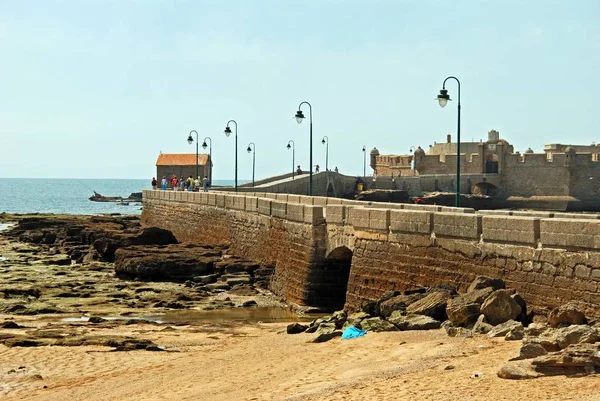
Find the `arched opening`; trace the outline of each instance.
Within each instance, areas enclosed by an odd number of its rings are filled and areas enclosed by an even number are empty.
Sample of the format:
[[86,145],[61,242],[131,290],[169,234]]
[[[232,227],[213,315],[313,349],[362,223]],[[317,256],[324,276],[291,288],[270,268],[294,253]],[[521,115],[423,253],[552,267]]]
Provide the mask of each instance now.
[[335,191],[332,183],[330,182],[327,187],[327,197],[335,197]]
[[495,196],[498,190],[498,188],[494,185],[488,182],[478,182],[473,188],[473,194],[478,194],[491,196]]
[[493,174],[498,173],[498,155],[496,154],[489,154],[486,156],[485,169],[485,173]]
[[341,246],[332,250],[325,259],[315,265],[309,277],[308,292],[306,302],[309,306],[314,306],[333,311],[342,309],[345,303],[348,282],[353,252],[345,246]]

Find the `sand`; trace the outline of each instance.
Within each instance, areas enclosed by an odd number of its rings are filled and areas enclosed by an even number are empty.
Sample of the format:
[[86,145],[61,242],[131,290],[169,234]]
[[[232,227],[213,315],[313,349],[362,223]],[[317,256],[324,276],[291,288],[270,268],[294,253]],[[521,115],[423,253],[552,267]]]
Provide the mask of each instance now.
[[[482,336],[469,339],[448,337],[442,330],[403,332],[369,333],[364,337],[352,340],[335,339],[322,344],[306,343],[315,335],[305,334],[287,335],[284,324],[231,323],[173,327],[165,330],[165,326],[143,324],[105,328],[84,328],[90,332],[105,334],[123,334],[150,339],[172,352],[152,352],[146,351],[112,352],[106,347],[64,347],[50,346],[26,348],[0,346],[0,393],[3,400],[354,400],[524,400],[600,400],[600,379],[597,375],[578,377],[557,376],[518,381],[501,379],[496,376],[497,369],[518,352],[520,341],[511,342]],[[470,378],[475,373],[481,374],[479,378]]]

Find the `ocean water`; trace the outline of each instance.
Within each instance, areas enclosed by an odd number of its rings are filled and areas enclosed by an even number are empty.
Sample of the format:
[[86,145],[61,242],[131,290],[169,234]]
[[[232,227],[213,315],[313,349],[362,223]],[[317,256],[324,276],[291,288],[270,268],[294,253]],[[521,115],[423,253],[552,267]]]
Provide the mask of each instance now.
[[[151,189],[150,180],[144,179],[27,179],[0,178],[0,213],[45,213],[68,214],[104,214],[108,213],[141,214],[141,203],[131,202],[127,205],[110,202],[95,202],[88,199],[95,191],[105,196],[116,196],[127,197],[134,192],[140,192],[144,189]],[[233,180],[215,180],[213,185],[224,186],[233,184]]]

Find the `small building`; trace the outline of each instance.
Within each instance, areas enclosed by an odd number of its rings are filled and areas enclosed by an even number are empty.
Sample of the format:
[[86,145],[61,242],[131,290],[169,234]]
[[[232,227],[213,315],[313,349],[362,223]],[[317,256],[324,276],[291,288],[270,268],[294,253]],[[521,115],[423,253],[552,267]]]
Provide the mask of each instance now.
[[[182,177],[186,178],[190,176],[196,177],[196,154],[166,154],[160,153],[156,162],[156,178],[160,181],[163,176],[169,178],[174,175],[179,178]],[[207,176],[212,182],[212,162],[208,154],[198,154],[198,158],[197,162],[198,166],[198,176],[201,177]]]

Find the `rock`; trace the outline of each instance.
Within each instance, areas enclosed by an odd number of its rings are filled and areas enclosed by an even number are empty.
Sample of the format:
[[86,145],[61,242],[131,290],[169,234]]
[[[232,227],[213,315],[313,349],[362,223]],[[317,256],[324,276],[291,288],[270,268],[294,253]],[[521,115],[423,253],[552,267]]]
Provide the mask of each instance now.
[[472,330],[461,327],[449,326],[445,326],[444,328],[448,336],[453,337],[463,337],[468,338],[472,337]]
[[512,319],[513,320],[517,318],[522,313],[521,308],[517,302],[512,298],[506,290],[497,290],[490,295],[484,302],[481,307],[481,311],[486,317],[489,323],[493,325],[497,325]]
[[363,320],[371,317],[370,315],[364,312],[357,312],[359,313],[349,314],[347,318],[345,323],[343,327],[354,326],[360,328],[360,324]]
[[228,285],[232,287],[236,285],[243,285],[252,284],[252,278],[248,275],[238,275],[240,276],[227,277],[225,281],[226,281]]
[[517,380],[532,379],[540,376],[540,374],[532,370],[531,367],[525,367],[520,365],[512,364],[508,364],[501,367],[497,373],[497,377],[505,379]]
[[566,327],[560,328],[555,331],[554,337],[559,348],[563,349],[573,344],[588,343],[594,343],[600,340],[600,335],[598,330],[587,325],[572,325]]
[[573,325],[580,325],[586,323],[586,319],[584,314],[579,310],[574,302],[570,302],[554,309],[549,313],[548,318],[548,322],[551,327],[555,327]]
[[530,337],[526,336],[523,341],[524,344],[533,344],[542,346],[547,352],[554,352],[559,350],[559,347],[554,336],[554,332],[550,331],[546,331],[537,337]]
[[334,332],[336,329],[335,323],[320,323],[316,331],[317,334],[328,334]]
[[22,326],[13,321],[4,321],[0,326],[0,328],[7,329],[16,329],[25,328]]
[[528,343],[530,344],[523,344],[519,352],[519,356],[518,356],[510,360],[515,360],[530,359],[535,358],[539,356],[546,355],[548,352],[542,345],[538,344],[534,344]]
[[516,294],[510,295],[521,308],[521,315],[523,316],[527,315],[527,308],[525,300],[524,300],[520,294],[514,293]]
[[473,326],[472,330],[474,333],[481,334],[486,334],[494,328],[494,326],[490,325],[487,321],[485,317],[485,315],[481,314]]
[[460,296],[464,301],[466,303],[476,303],[480,305],[495,291],[492,287],[484,287],[486,288],[477,289],[461,295]]
[[469,292],[487,287],[492,287],[494,290],[503,289],[505,288],[505,284],[502,279],[492,278],[484,276],[477,276],[468,288],[467,292]]
[[430,316],[437,320],[442,321],[446,319],[446,307],[448,300],[451,296],[447,291],[435,291],[428,294],[421,299],[411,304],[405,309],[408,314],[420,314]]
[[388,320],[388,321],[396,326],[400,330],[420,330],[439,329],[441,324],[440,322],[436,320],[429,316],[423,315],[411,314],[405,316],[401,315],[399,311],[395,311],[392,315]]
[[304,332],[308,329],[308,326],[296,322],[288,325],[286,329],[287,334],[296,334]]
[[253,307],[258,306],[257,302],[254,300],[246,300],[248,301],[244,301],[241,306],[244,307]]
[[419,300],[425,296],[424,294],[420,293],[416,293],[409,295],[398,295],[394,297],[384,301],[379,304],[379,315],[385,318],[390,317],[394,311],[399,311],[404,312],[409,305]]
[[324,334],[320,334],[308,342],[315,343],[319,343],[326,342],[334,338],[343,336],[341,331],[335,331],[330,333]]
[[524,337],[524,331],[522,326],[520,327],[516,327],[510,330],[505,336],[505,340],[508,341],[522,340]]
[[550,353],[546,355],[535,358],[532,363],[536,370],[547,375],[564,375],[587,374],[592,374],[600,369],[600,357],[598,354],[598,345],[586,343],[584,344],[573,344],[562,350],[557,352]]
[[217,276],[214,274],[210,274],[208,275],[198,276],[192,277],[192,281],[199,283],[206,284],[213,283],[217,281]]
[[378,317],[374,317],[370,318],[363,319],[360,323],[360,329],[368,331],[376,332],[391,331],[396,331],[398,330],[395,325],[389,322]]
[[43,341],[19,337],[14,337],[12,338],[7,339],[3,342],[5,346],[11,347],[36,347],[46,345]]
[[467,324],[477,319],[480,314],[480,305],[477,303],[469,303],[463,298],[460,295],[459,297],[453,298],[449,300],[446,307],[446,311],[448,318],[454,325],[459,326]]
[[210,291],[219,291],[217,290],[225,291],[230,289],[230,287],[228,283],[224,282],[215,282],[217,283],[213,283],[207,284],[206,283],[205,288]]
[[494,327],[486,335],[491,338],[504,336],[512,330],[519,328],[522,330],[523,328],[522,324],[513,320],[509,320]]
[[97,324],[106,322],[107,320],[101,317],[95,316],[93,316],[88,319],[89,324],[90,323]]
[[548,326],[544,324],[538,323],[533,323],[529,324],[525,329],[525,335],[528,336],[538,336],[544,332],[548,329]]

